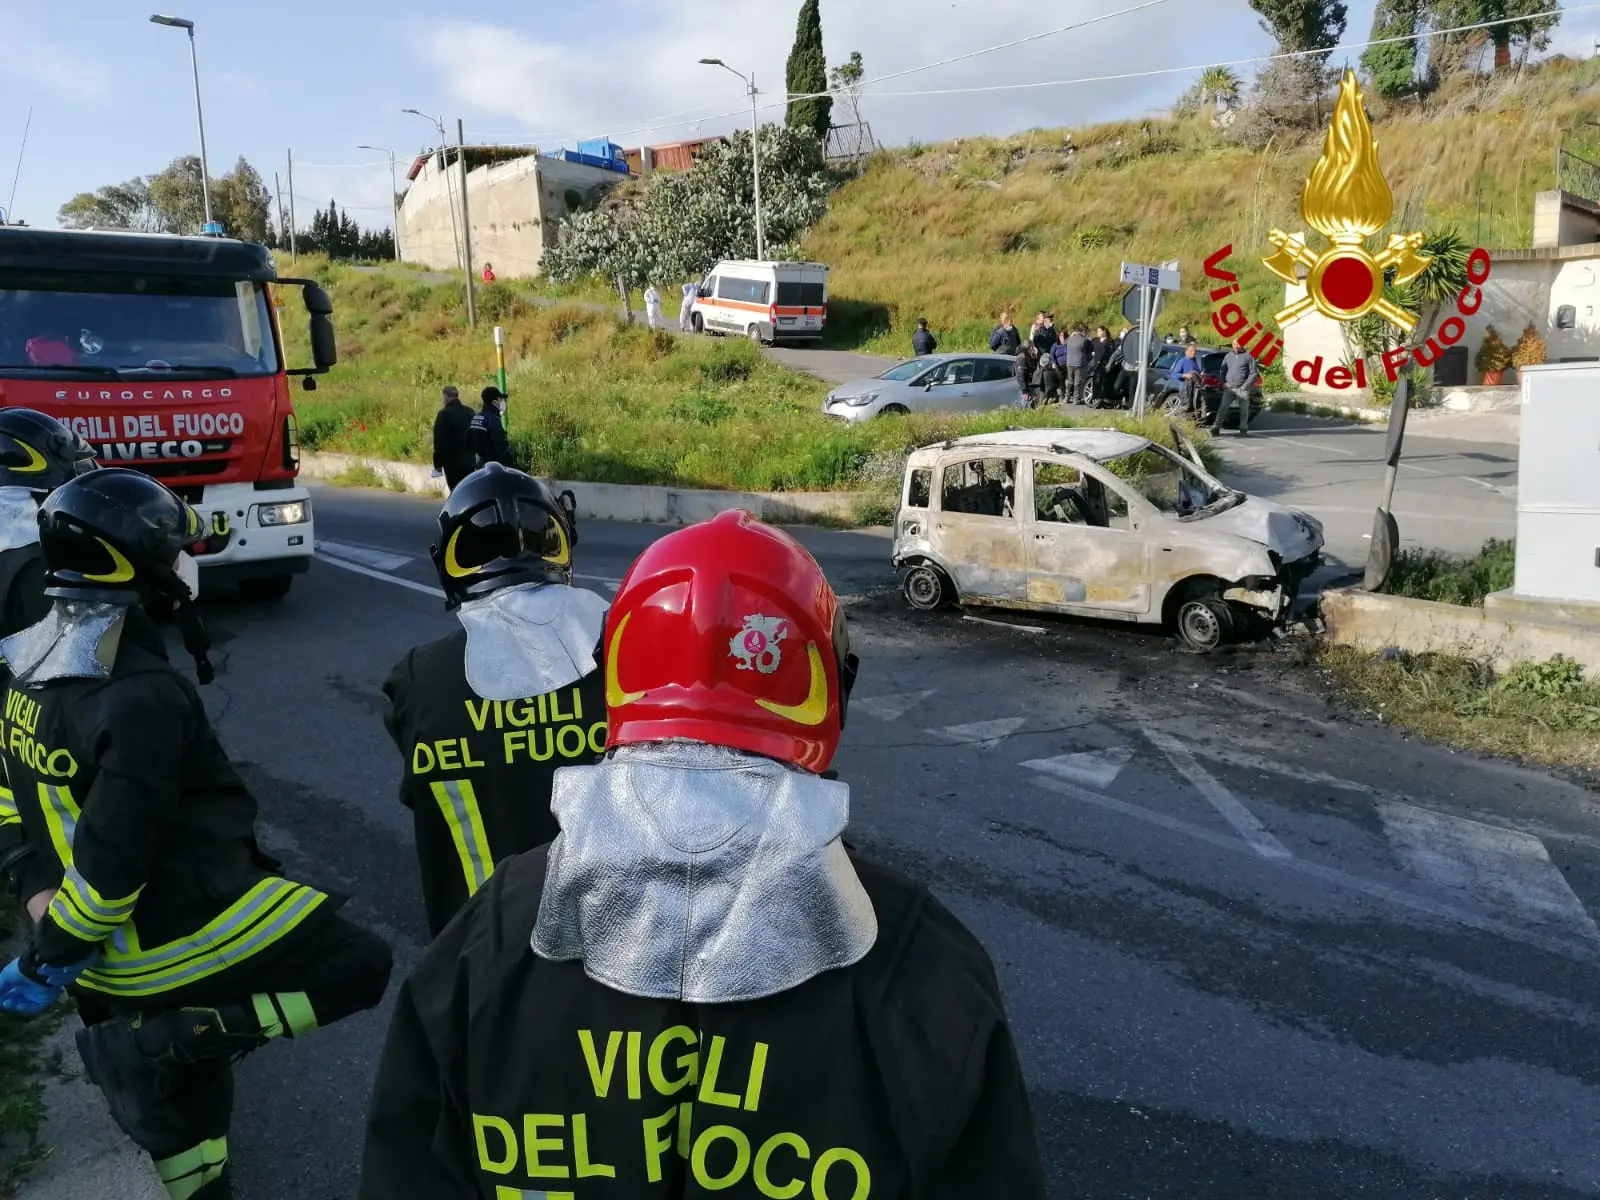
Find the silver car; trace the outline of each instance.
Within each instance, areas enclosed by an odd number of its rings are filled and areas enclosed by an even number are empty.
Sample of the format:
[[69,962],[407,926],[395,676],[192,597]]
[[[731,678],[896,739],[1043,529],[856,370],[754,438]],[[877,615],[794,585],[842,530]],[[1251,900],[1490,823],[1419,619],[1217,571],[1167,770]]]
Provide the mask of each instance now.
[[1014,374],[1014,360],[1009,356],[985,353],[929,355],[903,362],[874,378],[841,385],[827,396],[821,411],[847,421],[860,422],[880,415],[945,412],[980,412],[1023,406],[1023,398]]

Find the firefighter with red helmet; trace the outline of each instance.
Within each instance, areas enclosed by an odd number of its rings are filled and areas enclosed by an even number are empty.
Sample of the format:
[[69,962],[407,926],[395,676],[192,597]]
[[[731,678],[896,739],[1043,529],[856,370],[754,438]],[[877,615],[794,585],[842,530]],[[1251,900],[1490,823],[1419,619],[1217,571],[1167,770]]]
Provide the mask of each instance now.
[[836,598],[815,561],[791,537],[738,511],[661,538],[630,569],[607,615],[604,667],[610,746],[604,762],[557,772],[553,806],[562,831],[552,844],[506,862],[427,951],[400,992],[369,1111],[361,1200],[464,1200],[494,1196],[661,1198],[707,1194],[846,1200],[983,1196],[1033,1200],[1045,1194],[1029,1106],[993,968],[977,940],[922,887],[858,857],[843,845],[850,788],[823,776],[839,744],[856,663]]
[[384,721],[404,760],[401,800],[412,812],[430,933],[437,935],[460,908],[492,875],[496,861],[551,841],[559,830],[549,808],[553,774],[561,766],[595,762],[605,747],[606,721],[599,657],[607,604],[597,593],[572,587],[572,550],[578,537],[574,515],[546,482],[498,464],[490,464],[461,480],[439,514],[439,540],[432,553],[448,606],[460,623],[448,636],[412,650],[395,666],[383,688],[388,704]]

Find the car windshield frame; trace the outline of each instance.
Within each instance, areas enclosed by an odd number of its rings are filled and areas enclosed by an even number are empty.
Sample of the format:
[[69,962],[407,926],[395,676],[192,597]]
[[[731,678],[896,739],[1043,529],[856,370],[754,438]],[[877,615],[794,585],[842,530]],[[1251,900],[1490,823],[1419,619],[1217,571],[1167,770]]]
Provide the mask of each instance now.
[[[1186,456],[1153,442],[1137,449],[1097,461],[1105,471],[1115,476],[1120,484],[1161,515],[1185,522],[1214,516],[1244,502],[1246,494],[1223,483]],[[1153,453],[1164,459],[1177,470],[1180,481],[1186,478],[1197,481],[1205,487],[1207,498],[1205,503],[1185,510],[1178,506],[1170,508],[1152,496],[1141,481],[1143,477],[1124,474],[1116,469],[1115,463],[1136,459],[1146,453]]]
[[[874,380],[902,383],[912,383],[920,374],[939,364],[921,358],[910,360],[897,364],[874,378]],[[896,374],[900,372],[907,372],[904,374]]]
[[15,329],[16,345],[0,347],[0,359],[22,370],[146,377],[155,374],[187,377],[266,378],[277,375],[284,365],[268,285],[258,281],[151,273],[117,275],[69,270],[0,270],[0,326]]

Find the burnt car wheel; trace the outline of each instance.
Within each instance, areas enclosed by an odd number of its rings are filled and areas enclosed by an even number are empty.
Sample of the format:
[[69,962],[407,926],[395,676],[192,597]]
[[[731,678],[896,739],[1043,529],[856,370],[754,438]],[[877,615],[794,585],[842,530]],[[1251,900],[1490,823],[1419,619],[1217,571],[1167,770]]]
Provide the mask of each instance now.
[[908,604],[919,611],[933,611],[944,607],[953,600],[953,590],[946,576],[937,567],[923,562],[908,569],[903,578],[903,593]]
[[1209,653],[1219,648],[1231,639],[1235,631],[1234,613],[1226,600],[1216,596],[1202,596],[1188,600],[1180,606],[1177,616],[1178,633],[1188,647],[1200,653]]

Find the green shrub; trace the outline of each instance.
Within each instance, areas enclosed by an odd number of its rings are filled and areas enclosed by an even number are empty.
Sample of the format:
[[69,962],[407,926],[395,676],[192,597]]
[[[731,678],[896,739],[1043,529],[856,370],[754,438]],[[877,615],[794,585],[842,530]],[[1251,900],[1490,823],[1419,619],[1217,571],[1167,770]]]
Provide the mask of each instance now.
[[1507,539],[1490,539],[1478,554],[1468,557],[1427,550],[1404,550],[1397,554],[1386,587],[1391,594],[1464,606],[1481,607],[1487,594],[1510,589],[1514,580],[1515,542]]

